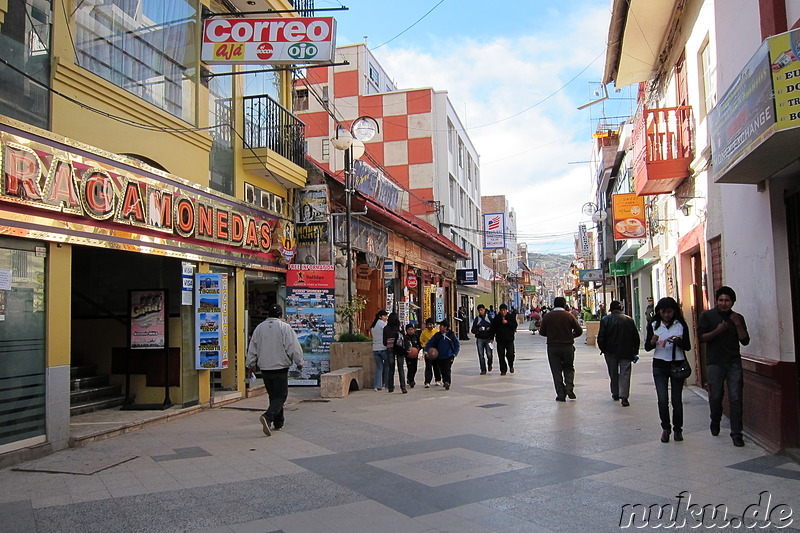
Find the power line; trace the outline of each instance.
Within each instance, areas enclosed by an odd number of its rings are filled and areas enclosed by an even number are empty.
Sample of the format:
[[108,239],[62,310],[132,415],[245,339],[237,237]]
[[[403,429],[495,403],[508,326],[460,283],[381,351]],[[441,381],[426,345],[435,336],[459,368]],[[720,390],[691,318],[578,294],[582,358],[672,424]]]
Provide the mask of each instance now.
[[441,0],[435,5],[421,17],[394,37],[372,49],[375,50],[391,42],[402,35],[408,31],[425,18],[440,5],[446,0]]

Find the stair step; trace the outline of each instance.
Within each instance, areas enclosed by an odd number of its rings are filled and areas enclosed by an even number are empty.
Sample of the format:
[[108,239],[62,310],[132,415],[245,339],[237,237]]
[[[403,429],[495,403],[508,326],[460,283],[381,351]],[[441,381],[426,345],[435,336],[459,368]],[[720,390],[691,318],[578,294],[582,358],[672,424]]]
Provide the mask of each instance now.
[[74,378],[70,380],[70,390],[73,391],[83,390],[105,386],[107,386],[109,381],[109,377],[97,375],[98,376],[93,376]]
[[124,395],[115,397],[98,400],[92,400],[72,405],[70,408],[70,415],[74,416],[99,410],[112,408],[122,406],[125,400]]
[[119,396],[121,393],[121,386],[117,385],[107,385],[88,389],[72,391],[70,393],[70,401],[71,405],[75,405],[92,400],[96,400]]
[[71,379],[75,378],[95,376],[96,372],[96,365],[76,365],[70,367],[70,375]]

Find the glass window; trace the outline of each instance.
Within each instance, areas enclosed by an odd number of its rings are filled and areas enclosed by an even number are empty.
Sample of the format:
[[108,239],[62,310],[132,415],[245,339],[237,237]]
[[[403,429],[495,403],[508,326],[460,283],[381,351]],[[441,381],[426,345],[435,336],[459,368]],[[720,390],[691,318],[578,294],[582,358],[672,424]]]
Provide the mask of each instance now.
[[0,55],[14,67],[25,74],[3,66],[0,70],[0,114],[43,128],[49,128],[49,93],[47,89],[33,82],[31,78],[49,87],[50,83],[50,36],[52,15],[49,1],[17,0],[10,2],[3,2],[4,19],[0,25]]
[[707,41],[700,53],[701,75],[702,79],[703,109],[703,114],[707,114],[712,109],[716,103],[716,78],[715,67],[713,62],[713,58],[711,54],[711,47]]
[[[212,145],[210,153],[210,188],[229,195],[234,195],[234,157],[232,137],[233,120],[232,111],[232,76],[211,77],[209,84],[209,133],[212,138]],[[214,73],[220,73],[231,72],[231,67],[224,65],[214,65],[210,67]]]
[[172,114],[194,124],[194,102],[196,90],[196,49],[199,32],[197,25],[197,0],[97,0],[93,2],[78,2],[75,11],[75,46],[77,64],[97,75]]
[[307,111],[309,108],[309,92],[307,88],[295,88],[293,111]]

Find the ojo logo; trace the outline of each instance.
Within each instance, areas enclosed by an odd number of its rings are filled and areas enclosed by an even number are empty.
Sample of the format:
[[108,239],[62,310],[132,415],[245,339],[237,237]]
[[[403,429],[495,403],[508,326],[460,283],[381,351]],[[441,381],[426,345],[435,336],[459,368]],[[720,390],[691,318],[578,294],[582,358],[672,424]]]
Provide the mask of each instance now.
[[288,55],[294,59],[308,59],[312,58],[316,56],[318,52],[318,48],[314,45],[309,43],[298,43],[293,45],[288,48]]

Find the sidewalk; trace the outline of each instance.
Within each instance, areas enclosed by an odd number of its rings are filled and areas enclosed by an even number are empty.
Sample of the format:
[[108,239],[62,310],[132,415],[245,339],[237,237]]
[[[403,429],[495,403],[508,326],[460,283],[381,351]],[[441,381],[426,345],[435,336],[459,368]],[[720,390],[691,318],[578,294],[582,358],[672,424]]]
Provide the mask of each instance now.
[[[285,429],[264,437],[257,417],[266,405],[266,396],[251,398],[68,450],[0,472],[0,531],[29,532],[277,532],[477,532],[618,531],[636,510],[644,518],[649,505],[679,504],[676,496],[684,490],[676,518],[692,520],[689,511],[705,506],[726,506],[728,514],[705,520],[719,531],[748,529],[736,520],[767,490],[771,501],[762,500],[760,516],[772,519],[772,526],[759,531],[800,531],[800,466],[784,457],[770,455],[747,438],[744,449],[732,446],[725,420],[719,438],[709,435],[707,402],[689,389],[684,391],[685,442],[662,444],[648,356],[634,366],[630,408],[611,401],[605,364],[595,348],[576,340],[576,401],[555,402],[543,339],[522,329],[518,332],[516,373],[501,377],[496,360],[493,373],[479,376],[474,341],[466,342],[454,366],[453,387],[447,392],[440,387],[422,388],[422,375],[407,395],[365,389],[338,400],[319,400],[318,389],[291,389]],[[652,514],[648,522],[633,520],[632,524],[653,527],[658,522]]]

